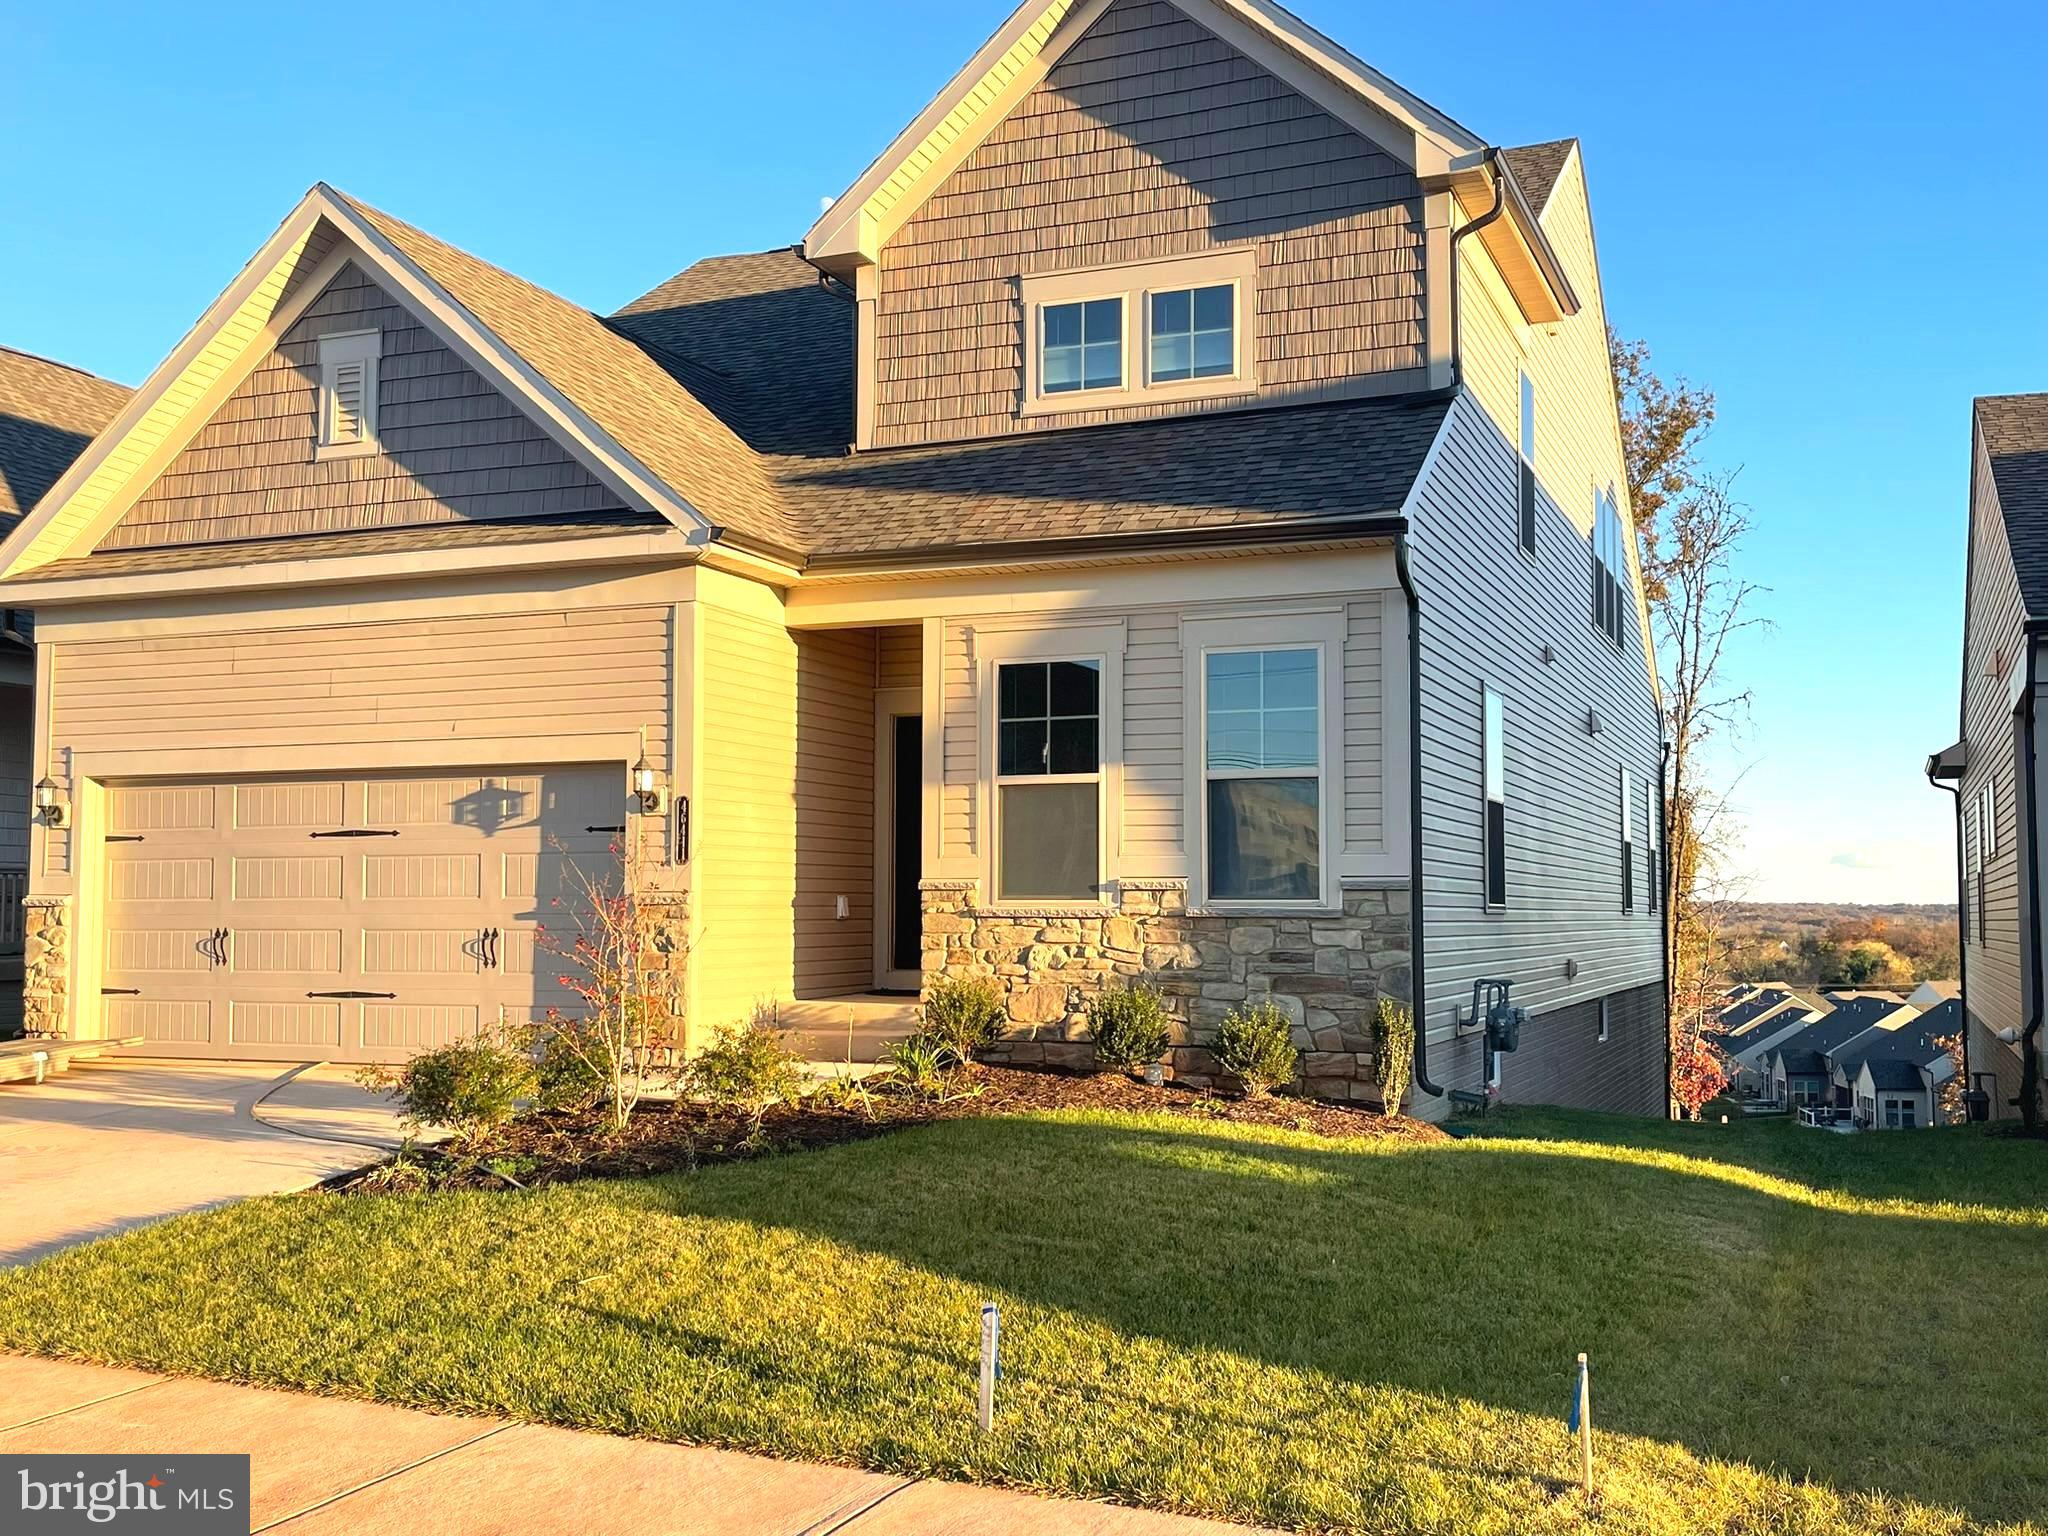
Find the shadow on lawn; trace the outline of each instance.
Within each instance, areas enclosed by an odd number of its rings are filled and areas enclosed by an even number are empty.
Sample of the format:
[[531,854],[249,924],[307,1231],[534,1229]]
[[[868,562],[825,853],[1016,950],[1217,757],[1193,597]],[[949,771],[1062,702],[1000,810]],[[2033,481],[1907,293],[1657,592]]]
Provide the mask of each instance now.
[[1598,1372],[1601,1427],[1860,1491],[1880,1490],[1997,1519],[2032,1516],[2042,1491],[2033,1466],[1981,1487],[1967,1460],[1998,1436],[1998,1425],[2048,1418],[2048,1388],[2021,1367],[1988,1377],[1987,1350],[2010,1361],[2042,1356],[2048,1330],[2022,1279],[2048,1259],[2041,1229],[1832,1211],[1687,1171],[1483,1141],[1367,1151],[1247,1142],[1155,1127],[1064,1121],[968,1121],[753,1168],[746,1177],[665,1180],[659,1199],[679,1212],[795,1229],[1182,1348],[1215,1350],[1354,1383],[1434,1393],[1537,1415],[1563,1416],[1575,1352],[1590,1350]]

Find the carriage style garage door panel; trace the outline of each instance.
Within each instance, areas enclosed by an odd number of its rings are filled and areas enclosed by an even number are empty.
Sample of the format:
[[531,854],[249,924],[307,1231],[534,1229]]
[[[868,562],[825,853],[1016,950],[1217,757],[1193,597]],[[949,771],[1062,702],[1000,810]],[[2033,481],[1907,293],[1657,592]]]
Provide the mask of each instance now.
[[573,893],[570,864],[603,878],[625,817],[623,776],[618,768],[571,767],[367,777],[109,786],[102,991],[108,1033],[141,1035],[161,1054],[303,1060],[386,1061],[573,1002],[535,936],[540,923],[559,929]]

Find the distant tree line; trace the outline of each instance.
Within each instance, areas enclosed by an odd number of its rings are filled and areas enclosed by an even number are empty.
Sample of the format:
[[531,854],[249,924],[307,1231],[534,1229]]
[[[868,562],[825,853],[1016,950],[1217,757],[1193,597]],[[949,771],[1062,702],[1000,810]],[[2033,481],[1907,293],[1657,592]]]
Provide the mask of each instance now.
[[1730,980],[1782,980],[1798,986],[1897,989],[1929,980],[1953,980],[1960,974],[1955,908],[1936,906],[1880,910],[1799,906],[1781,908],[1754,904],[1732,907],[1720,927]]

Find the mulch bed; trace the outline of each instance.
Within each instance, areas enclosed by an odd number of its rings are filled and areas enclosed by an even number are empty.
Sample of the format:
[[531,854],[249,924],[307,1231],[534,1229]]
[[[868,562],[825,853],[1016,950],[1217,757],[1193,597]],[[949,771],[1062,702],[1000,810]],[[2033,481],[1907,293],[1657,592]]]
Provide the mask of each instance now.
[[891,1084],[867,1087],[866,1093],[771,1107],[758,1124],[730,1109],[690,1102],[647,1102],[636,1108],[624,1132],[615,1134],[604,1116],[589,1112],[523,1116],[483,1145],[455,1153],[436,1147],[414,1149],[397,1158],[330,1181],[328,1187],[349,1194],[422,1189],[527,1187],[579,1178],[642,1177],[852,1142],[903,1128],[937,1121],[1072,1109],[1161,1113],[1215,1122],[1271,1126],[1334,1138],[1391,1137],[1416,1141],[1442,1140],[1446,1133],[1420,1120],[1289,1095],[1245,1099],[1174,1085],[1152,1087],[1120,1073],[1080,1076],[1049,1070],[978,1066],[957,1075],[950,1095],[937,1101],[912,1095]]

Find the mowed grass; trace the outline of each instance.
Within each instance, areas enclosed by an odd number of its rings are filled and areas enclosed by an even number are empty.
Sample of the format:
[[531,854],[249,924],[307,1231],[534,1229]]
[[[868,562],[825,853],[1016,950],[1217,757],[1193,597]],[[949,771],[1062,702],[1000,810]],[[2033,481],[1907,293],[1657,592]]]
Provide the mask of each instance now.
[[[1483,1138],[1442,1143],[1348,1142],[1164,1118],[1081,1114],[940,1124],[838,1149],[645,1181],[565,1185],[529,1193],[265,1199],[98,1243],[0,1277],[0,1345],[175,1371],[1094,1497],[1293,1527],[1381,1532],[2041,1532],[2048,1509],[2048,1147],[1964,1129],[1842,1139],[1775,1123],[1680,1127],[1557,1112],[1516,1112]],[[1591,1506],[1576,1492],[1576,1449],[1563,1423],[1579,1349],[1592,1355],[1601,1493]],[[984,1299],[1002,1306],[1004,1353],[996,1432],[974,1428],[978,1311]]]

